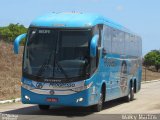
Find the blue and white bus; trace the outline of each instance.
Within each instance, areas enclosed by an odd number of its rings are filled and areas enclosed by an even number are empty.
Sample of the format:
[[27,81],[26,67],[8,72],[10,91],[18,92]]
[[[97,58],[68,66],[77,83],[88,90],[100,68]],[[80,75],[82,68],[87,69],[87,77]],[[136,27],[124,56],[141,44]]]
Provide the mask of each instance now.
[[141,38],[124,27],[102,16],[95,14],[70,12],[72,13],[52,13],[39,17],[31,22],[27,33],[21,35],[16,38],[14,44],[14,50],[16,54],[18,54],[20,41],[26,39],[23,56],[23,63],[21,84],[22,82],[21,91],[22,104],[38,104],[40,109],[49,109],[50,106],[81,106],[85,107],[90,106],[94,106],[95,111],[101,111],[104,102],[123,97],[127,101],[132,101],[134,98],[134,93],[137,93],[141,87],[141,79],[142,67],[141,63],[142,47],[142,43]]

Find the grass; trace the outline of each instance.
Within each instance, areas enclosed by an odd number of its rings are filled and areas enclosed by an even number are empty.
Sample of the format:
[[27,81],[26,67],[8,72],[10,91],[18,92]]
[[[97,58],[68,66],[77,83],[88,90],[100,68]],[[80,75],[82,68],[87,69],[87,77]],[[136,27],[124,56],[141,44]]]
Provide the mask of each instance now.
[[[0,100],[9,99],[20,97],[20,81],[22,73],[22,54],[23,48],[21,48],[21,51],[19,55],[15,55],[13,52],[13,45],[6,43],[2,41],[0,41]],[[149,71],[151,70],[146,70],[147,74],[146,78],[148,79],[146,80],[160,79],[160,73]],[[144,71],[145,71],[143,68],[143,72],[142,79],[145,80],[145,76]]]

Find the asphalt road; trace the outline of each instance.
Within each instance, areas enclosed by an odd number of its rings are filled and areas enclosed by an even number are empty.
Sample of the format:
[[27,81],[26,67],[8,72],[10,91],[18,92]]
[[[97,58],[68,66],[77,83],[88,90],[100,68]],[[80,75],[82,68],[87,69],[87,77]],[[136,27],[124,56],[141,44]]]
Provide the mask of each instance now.
[[[131,101],[133,102],[126,103],[120,99],[114,100],[115,101],[106,102],[103,111],[102,111],[98,113],[94,113],[91,109],[92,108],[54,108],[54,107],[47,111],[40,111],[36,105],[24,105],[20,103],[5,104],[1,104],[0,107],[0,119],[5,120],[7,119],[4,118],[11,118],[7,120],[17,120],[51,120],[55,119],[57,120],[61,120],[66,119],[64,120],[72,119],[81,120],[79,119],[99,120],[103,119],[108,120],[115,120],[132,119],[147,120],[151,119],[154,120],[160,120],[160,81],[157,82],[148,83],[142,84],[142,86],[141,91],[135,95],[135,100]],[[144,117],[145,119],[141,118]]]

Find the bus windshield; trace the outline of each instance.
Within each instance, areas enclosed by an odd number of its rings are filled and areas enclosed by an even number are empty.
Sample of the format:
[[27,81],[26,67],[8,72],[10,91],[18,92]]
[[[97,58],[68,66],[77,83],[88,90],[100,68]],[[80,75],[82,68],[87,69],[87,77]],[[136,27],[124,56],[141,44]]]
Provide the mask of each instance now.
[[28,34],[27,40],[25,48],[24,55],[23,72],[28,75],[39,76],[37,77],[48,78],[69,78],[80,77],[84,77],[89,70],[89,42],[91,39],[91,31],[90,29],[82,30],[70,30],[50,29],[34,28],[30,28]]

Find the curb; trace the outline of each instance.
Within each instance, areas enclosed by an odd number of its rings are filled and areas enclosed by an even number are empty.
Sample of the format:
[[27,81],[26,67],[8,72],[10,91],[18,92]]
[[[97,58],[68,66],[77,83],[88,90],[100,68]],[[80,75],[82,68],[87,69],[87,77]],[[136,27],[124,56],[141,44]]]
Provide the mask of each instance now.
[[20,102],[21,100],[21,98],[15,98],[17,99],[6,100],[0,101],[0,104],[11,103]]
[[[0,101],[0,104],[11,103],[20,102],[21,100],[21,98],[15,98],[17,99],[6,100]],[[141,82],[142,84],[154,82],[159,82],[160,80],[159,78],[158,80],[154,80],[146,81]]]
[[156,79],[158,80],[152,80],[140,82],[143,84],[147,83],[156,82],[160,81],[160,79]]

